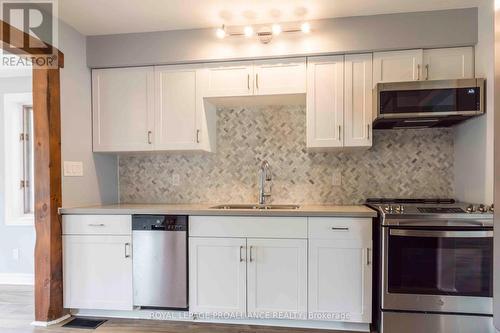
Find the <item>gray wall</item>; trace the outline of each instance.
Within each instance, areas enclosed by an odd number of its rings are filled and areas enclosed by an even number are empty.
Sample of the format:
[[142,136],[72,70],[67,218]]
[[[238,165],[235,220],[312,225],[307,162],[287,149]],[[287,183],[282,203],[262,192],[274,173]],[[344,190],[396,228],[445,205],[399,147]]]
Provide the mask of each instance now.
[[62,182],[63,195],[62,199],[64,207],[117,202],[118,198],[117,177],[117,158],[113,155],[101,155],[92,153],[91,77],[90,71],[86,64],[86,38],[67,24],[60,23],[59,30],[59,47],[65,56],[65,67],[61,71],[61,103],[62,159],[70,161],[83,161],[84,177],[63,177]]
[[493,204],[493,167],[494,107],[494,101],[495,95],[493,90],[494,72],[494,29],[493,25],[494,11],[492,0],[481,0],[478,12],[478,40],[475,57],[476,63],[475,72],[476,76],[486,78],[487,89],[486,94],[486,115],[466,122],[456,128],[455,143],[455,160],[456,198],[463,201],[490,204]]
[[[16,273],[27,274],[33,274],[33,269],[34,261],[33,254],[35,239],[35,235],[34,226],[9,226],[5,225],[5,206],[4,208],[5,196],[10,195],[5,192],[5,173],[4,166],[6,157],[4,150],[4,138],[2,129],[0,137],[0,274],[12,274]],[[32,93],[32,77],[11,77],[9,78],[0,78],[0,128],[4,129],[4,95],[7,93]],[[15,261],[12,256],[12,251],[19,248],[19,260]]]
[[222,40],[217,39],[214,34],[214,29],[202,29],[96,36],[87,36],[87,63],[90,68],[165,64],[184,62],[196,62],[250,58],[319,54],[330,53],[349,53],[378,50],[386,50],[474,45],[477,41],[477,8],[440,11],[392,14],[319,20],[310,22],[313,31],[310,35],[296,34],[283,34],[267,45],[262,44],[254,38],[234,37]]

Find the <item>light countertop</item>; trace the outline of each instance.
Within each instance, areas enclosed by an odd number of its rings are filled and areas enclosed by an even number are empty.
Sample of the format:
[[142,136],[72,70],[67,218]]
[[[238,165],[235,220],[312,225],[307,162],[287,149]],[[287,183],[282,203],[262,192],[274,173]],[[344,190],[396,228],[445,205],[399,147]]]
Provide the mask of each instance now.
[[270,210],[248,209],[213,209],[214,204],[115,204],[111,205],[103,205],[83,207],[68,208],[64,207],[59,210],[60,214],[64,214],[115,215],[150,214],[189,215],[207,216],[205,215],[226,216],[313,216],[336,217],[377,217],[377,212],[363,205],[302,205],[297,209],[276,209]]

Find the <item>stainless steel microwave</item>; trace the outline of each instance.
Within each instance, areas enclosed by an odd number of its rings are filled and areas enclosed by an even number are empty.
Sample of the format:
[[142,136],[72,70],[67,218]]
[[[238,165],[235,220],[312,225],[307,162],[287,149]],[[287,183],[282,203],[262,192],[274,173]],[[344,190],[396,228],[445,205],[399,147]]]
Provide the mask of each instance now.
[[373,129],[414,128],[441,127],[448,127],[485,113],[485,80],[481,78],[473,79],[437,80],[384,83],[378,83],[374,93],[376,112],[376,118],[373,125]]

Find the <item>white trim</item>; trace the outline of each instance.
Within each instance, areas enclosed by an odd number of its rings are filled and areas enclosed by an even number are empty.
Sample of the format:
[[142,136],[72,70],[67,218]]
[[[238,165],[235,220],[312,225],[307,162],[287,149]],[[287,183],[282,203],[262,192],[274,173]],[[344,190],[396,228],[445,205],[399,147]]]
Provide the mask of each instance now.
[[34,274],[16,273],[0,273],[0,285],[4,284],[5,285],[34,285]]
[[71,315],[70,314],[66,314],[66,315],[54,320],[46,322],[44,321],[34,321],[30,324],[33,326],[40,327],[46,327],[57,324],[71,317]]

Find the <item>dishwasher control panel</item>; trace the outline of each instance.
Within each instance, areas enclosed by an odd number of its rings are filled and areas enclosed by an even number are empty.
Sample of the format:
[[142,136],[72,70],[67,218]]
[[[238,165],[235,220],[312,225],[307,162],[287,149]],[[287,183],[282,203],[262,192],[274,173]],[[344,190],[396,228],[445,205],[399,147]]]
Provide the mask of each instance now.
[[133,217],[132,230],[169,231],[187,231],[188,223],[188,216],[170,215],[134,215]]

